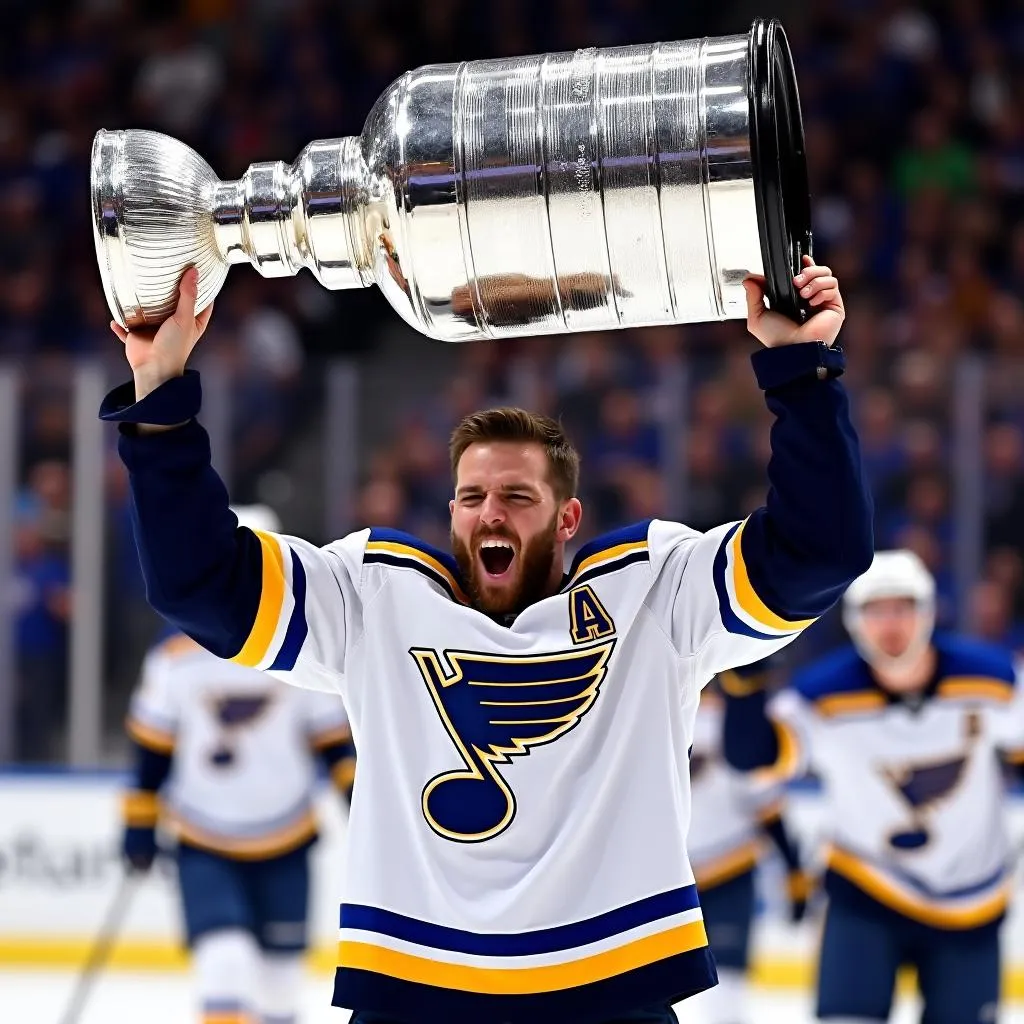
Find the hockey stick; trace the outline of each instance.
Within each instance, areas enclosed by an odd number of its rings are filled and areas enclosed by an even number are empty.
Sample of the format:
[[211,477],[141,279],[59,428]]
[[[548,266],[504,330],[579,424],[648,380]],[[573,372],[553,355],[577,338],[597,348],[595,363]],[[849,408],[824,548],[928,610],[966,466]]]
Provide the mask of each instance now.
[[77,979],[74,989],[61,1020],[61,1024],[78,1024],[85,1009],[94,983],[109,957],[118,940],[122,924],[143,873],[130,871],[125,872]]

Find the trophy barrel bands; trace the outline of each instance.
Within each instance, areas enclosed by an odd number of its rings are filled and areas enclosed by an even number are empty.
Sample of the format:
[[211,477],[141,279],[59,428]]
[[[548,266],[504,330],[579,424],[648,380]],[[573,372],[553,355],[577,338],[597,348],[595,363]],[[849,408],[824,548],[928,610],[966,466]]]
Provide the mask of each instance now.
[[[437,256],[450,272],[434,267],[431,276],[448,278],[449,295],[432,295],[429,333],[452,340],[713,320],[746,315],[742,278],[763,272],[749,135],[748,36],[468,63],[456,68],[452,100],[453,189],[433,198],[429,218],[447,222]],[[439,140],[430,118],[397,117],[407,127],[406,148],[422,150],[422,130]],[[432,83],[451,80],[451,67],[419,69],[404,85],[404,96],[415,96],[421,75]],[[418,268],[431,258],[416,245],[425,238],[413,227],[407,262]],[[406,201],[404,218],[415,226],[421,211]],[[444,166],[446,154],[437,152],[434,164]]]

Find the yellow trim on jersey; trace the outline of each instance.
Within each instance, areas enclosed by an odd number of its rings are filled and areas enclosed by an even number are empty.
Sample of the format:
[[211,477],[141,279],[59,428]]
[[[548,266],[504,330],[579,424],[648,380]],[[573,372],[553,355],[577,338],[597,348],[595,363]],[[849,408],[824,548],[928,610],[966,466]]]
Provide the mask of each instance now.
[[783,807],[783,803],[782,799],[777,799],[756,811],[755,816],[759,824],[764,825],[771,823],[778,820],[782,817]]
[[1024,748],[1019,748],[1008,750],[1000,750],[999,754],[1001,758],[1005,763],[1015,765],[1024,764]]
[[800,869],[790,871],[787,875],[786,888],[790,900],[807,902],[816,889],[816,880]]
[[392,541],[371,541],[366,544],[366,551],[370,553],[376,552],[387,553],[416,560],[427,566],[445,579],[460,602],[468,603],[468,599],[454,575],[439,561],[427,552],[415,547]]
[[317,832],[316,820],[312,811],[308,811],[295,822],[283,828],[259,837],[232,837],[215,834],[197,827],[177,816],[174,821],[175,831],[179,839],[189,845],[238,860],[257,860],[283,855],[313,838]]
[[445,963],[363,942],[343,941],[339,943],[339,962],[344,967],[369,971],[420,984],[492,995],[522,995],[562,990],[604,980],[670,957],[708,945],[703,921],[698,920],[661,933],[636,940],[618,948],[563,964],[524,968],[492,968]]
[[771,723],[776,733],[778,750],[775,763],[755,770],[752,774],[755,781],[761,785],[787,781],[798,774],[801,761],[800,741],[795,731],[786,723],[773,719]]
[[762,625],[780,631],[793,632],[802,630],[816,622],[814,618],[799,620],[789,620],[775,613],[767,606],[756,592],[750,580],[742,550],[741,537],[747,521],[743,521],[732,537],[729,543],[732,548],[732,570],[735,596],[738,604],[744,613]]
[[619,544],[603,550],[596,552],[585,559],[577,566],[570,583],[583,573],[595,567],[615,560],[636,551],[647,550],[649,545],[647,540]]
[[718,674],[718,681],[723,693],[733,697],[746,697],[758,692],[764,688],[767,673],[758,673],[745,678],[734,670],[726,670]]
[[730,852],[698,866],[694,866],[694,877],[698,892],[716,887],[754,869],[763,853],[761,844],[754,839]]
[[1006,880],[992,893],[967,906],[951,907],[938,905],[892,884],[882,872],[846,851],[833,847],[828,850],[826,861],[828,867],[855,885],[871,897],[902,914],[930,926],[949,929],[967,929],[981,926],[995,919],[1006,911],[1009,899],[1011,880]]
[[126,722],[126,730],[130,738],[142,746],[156,753],[164,755],[170,755],[174,752],[175,740],[174,735],[144,723],[133,717],[129,717]]
[[819,698],[814,703],[814,707],[817,712],[824,717],[836,717],[842,715],[876,710],[885,706],[886,700],[881,693],[871,690],[854,692],[829,694]]
[[943,679],[936,690],[940,697],[954,698],[985,698],[1005,703],[1012,700],[1014,693],[1014,685],[1008,681],[988,677],[954,676]]
[[351,788],[354,782],[356,767],[356,758],[344,758],[335,764],[331,770],[331,774],[332,780],[336,788],[342,791],[346,791]]
[[255,1018],[244,1012],[239,1011],[237,1012],[204,1012],[202,1015],[202,1024],[254,1024]]
[[350,727],[346,723],[311,735],[310,744],[315,751],[321,751],[331,746],[350,742],[352,738]]
[[253,625],[242,649],[229,660],[248,667],[256,667],[267,655],[278,626],[284,602],[286,581],[283,557],[279,544],[272,536],[261,531],[252,531],[260,541],[262,552],[262,582],[260,602]]
[[158,796],[153,792],[136,790],[125,792],[122,796],[122,815],[124,822],[128,827],[147,828],[155,826],[160,814],[160,806]]

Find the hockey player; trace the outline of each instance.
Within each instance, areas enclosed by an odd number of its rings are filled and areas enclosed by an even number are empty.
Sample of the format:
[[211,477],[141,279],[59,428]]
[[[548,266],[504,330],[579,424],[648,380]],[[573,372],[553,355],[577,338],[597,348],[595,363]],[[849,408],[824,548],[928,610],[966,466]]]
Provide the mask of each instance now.
[[1024,699],[1009,652],[951,635],[933,633],[936,584],[919,558],[910,551],[879,552],[869,570],[849,588],[844,599],[844,621],[854,645],[802,670],[765,708],[764,692],[728,701],[724,751],[733,765],[789,778],[811,767],[821,777],[831,812],[831,842],[826,853],[825,886],[829,899],[819,964],[818,1015],[823,1020],[860,1024],[888,1020],[898,966],[907,962],[916,968],[924,1005],[924,1024],[977,1024],[996,1020],[1000,975],[998,931],[1011,888],[1011,867],[1004,827],[1002,757],[1016,758],[1024,746]]
[[767,507],[704,534],[664,520],[640,523],[585,545],[565,573],[565,548],[579,529],[578,456],[554,421],[511,408],[467,415],[453,435],[452,557],[407,535],[369,528],[320,549],[295,538],[237,528],[199,423],[200,378],[184,366],[210,315],[195,317],[196,275],[184,275],[177,312],[155,332],[119,333],[136,379],[108,395],[100,415],[122,425],[119,450],[128,468],[136,534],[151,601],[165,617],[219,655],[345,696],[359,757],[359,781],[353,803],[334,1002],[356,1010],[356,1021],[464,1024],[539,1024],[675,1019],[669,1004],[715,983],[715,975],[685,848],[689,806],[686,760],[700,687],[717,672],[780,649],[832,604],[869,563],[872,549],[870,504],[840,376],[845,357],[832,346],[843,320],[842,299],[830,270],[808,263],[795,281],[814,313],[801,326],[766,308],[761,282],[747,281],[748,328],[767,348],[753,357],[755,372],[775,416]]
[[[215,657],[180,632],[164,640],[147,655],[139,688],[132,700],[127,726],[137,752],[132,790],[125,794],[124,852],[132,870],[148,871],[157,853],[155,828],[162,808],[167,828],[176,835],[179,887],[188,944],[192,953],[203,1024],[295,1024],[301,992],[302,953],[306,946],[310,848],[318,832],[312,806],[317,754],[326,764],[340,790],[350,792],[354,766],[350,734],[341,698],[292,688],[269,675]],[[275,528],[271,510],[256,506],[238,510],[238,519],[254,528]]]
[[746,976],[749,964],[750,933],[755,911],[755,873],[769,839],[781,857],[785,870],[790,921],[803,920],[809,894],[809,880],[801,869],[799,852],[783,821],[783,795],[779,786],[761,785],[725,763],[721,748],[724,708],[720,692],[745,693],[762,685],[763,662],[751,667],[724,672],[702,692],[696,718],[690,768],[692,802],[688,848],[711,950],[717,964],[719,984],[697,998],[704,1024],[741,1024],[748,1020]]

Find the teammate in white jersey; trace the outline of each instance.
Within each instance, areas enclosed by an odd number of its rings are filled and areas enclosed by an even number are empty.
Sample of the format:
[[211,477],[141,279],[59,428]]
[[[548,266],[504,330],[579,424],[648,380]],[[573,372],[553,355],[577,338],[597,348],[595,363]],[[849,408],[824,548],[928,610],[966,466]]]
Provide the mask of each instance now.
[[741,1024],[751,1019],[746,976],[749,965],[750,934],[756,907],[755,870],[766,854],[770,839],[785,866],[790,921],[802,920],[809,895],[809,881],[801,868],[799,851],[783,821],[783,793],[779,785],[759,785],[750,775],[733,769],[722,756],[723,700],[720,691],[742,694],[762,685],[764,662],[752,666],[722,673],[712,685],[703,689],[696,717],[693,743],[689,762],[692,802],[687,848],[698,891],[710,946],[718,968],[719,984],[699,996],[698,1003],[704,1024]]
[[199,423],[200,379],[184,365],[210,314],[194,317],[195,275],[184,276],[178,310],[156,333],[120,333],[136,379],[108,395],[100,415],[122,424],[119,451],[128,468],[137,540],[151,600],[165,617],[219,655],[345,696],[358,754],[334,1002],[366,1020],[438,1024],[548,1024],[673,1019],[670,1003],[714,984],[715,976],[685,846],[690,804],[686,760],[700,688],[717,672],[780,649],[834,602],[869,562],[872,548],[870,503],[840,375],[845,356],[832,346],[844,317],[841,296],[830,270],[808,263],[796,280],[813,313],[801,326],[766,308],[760,282],[748,282],[749,329],[767,348],[753,356],[755,372],[774,416],[767,507],[704,534],[665,520],[637,524],[584,546],[566,573],[564,551],[579,530],[578,456],[554,421],[512,408],[467,416],[453,434],[452,556],[405,535],[368,528],[320,549],[295,538],[237,528]]
[[[301,993],[303,951],[306,947],[310,849],[318,831],[312,804],[318,757],[324,761],[340,789],[350,793],[354,767],[348,723],[341,697],[292,688],[271,676],[216,657],[179,632],[156,646],[146,658],[139,687],[132,700],[127,726],[137,751],[132,790],[125,795],[124,853],[134,870],[148,870],[155,858],[157,817],[175,834],[179,887],[188,942],[194,962],[203,1024],[295,1024]],[[270,510],[252,506],[238,511],[240,521],[272,528]]]
[[998,931],[1012,886],[1012,867],[1004,824],[1003,760],[1019,760],[1024,748],[1024,697],[1010,652],[956,636],[933,633],[936,584],[919,558],[910,551],[879,552],[870,570],[850,587],[844,599],[844,621],[855,644],[803,670],[764,707],[764,692],[728,702],[725,754],[736,767],[790,777],[811,767],[822,779],[832,815],[825,881],[829,902],[819,966],[818,1017],[856,1024],[888,1020],[898,966],[914,964],[925,1005],[923,1024],[979,1024],[996,1020],[1000,974]]

